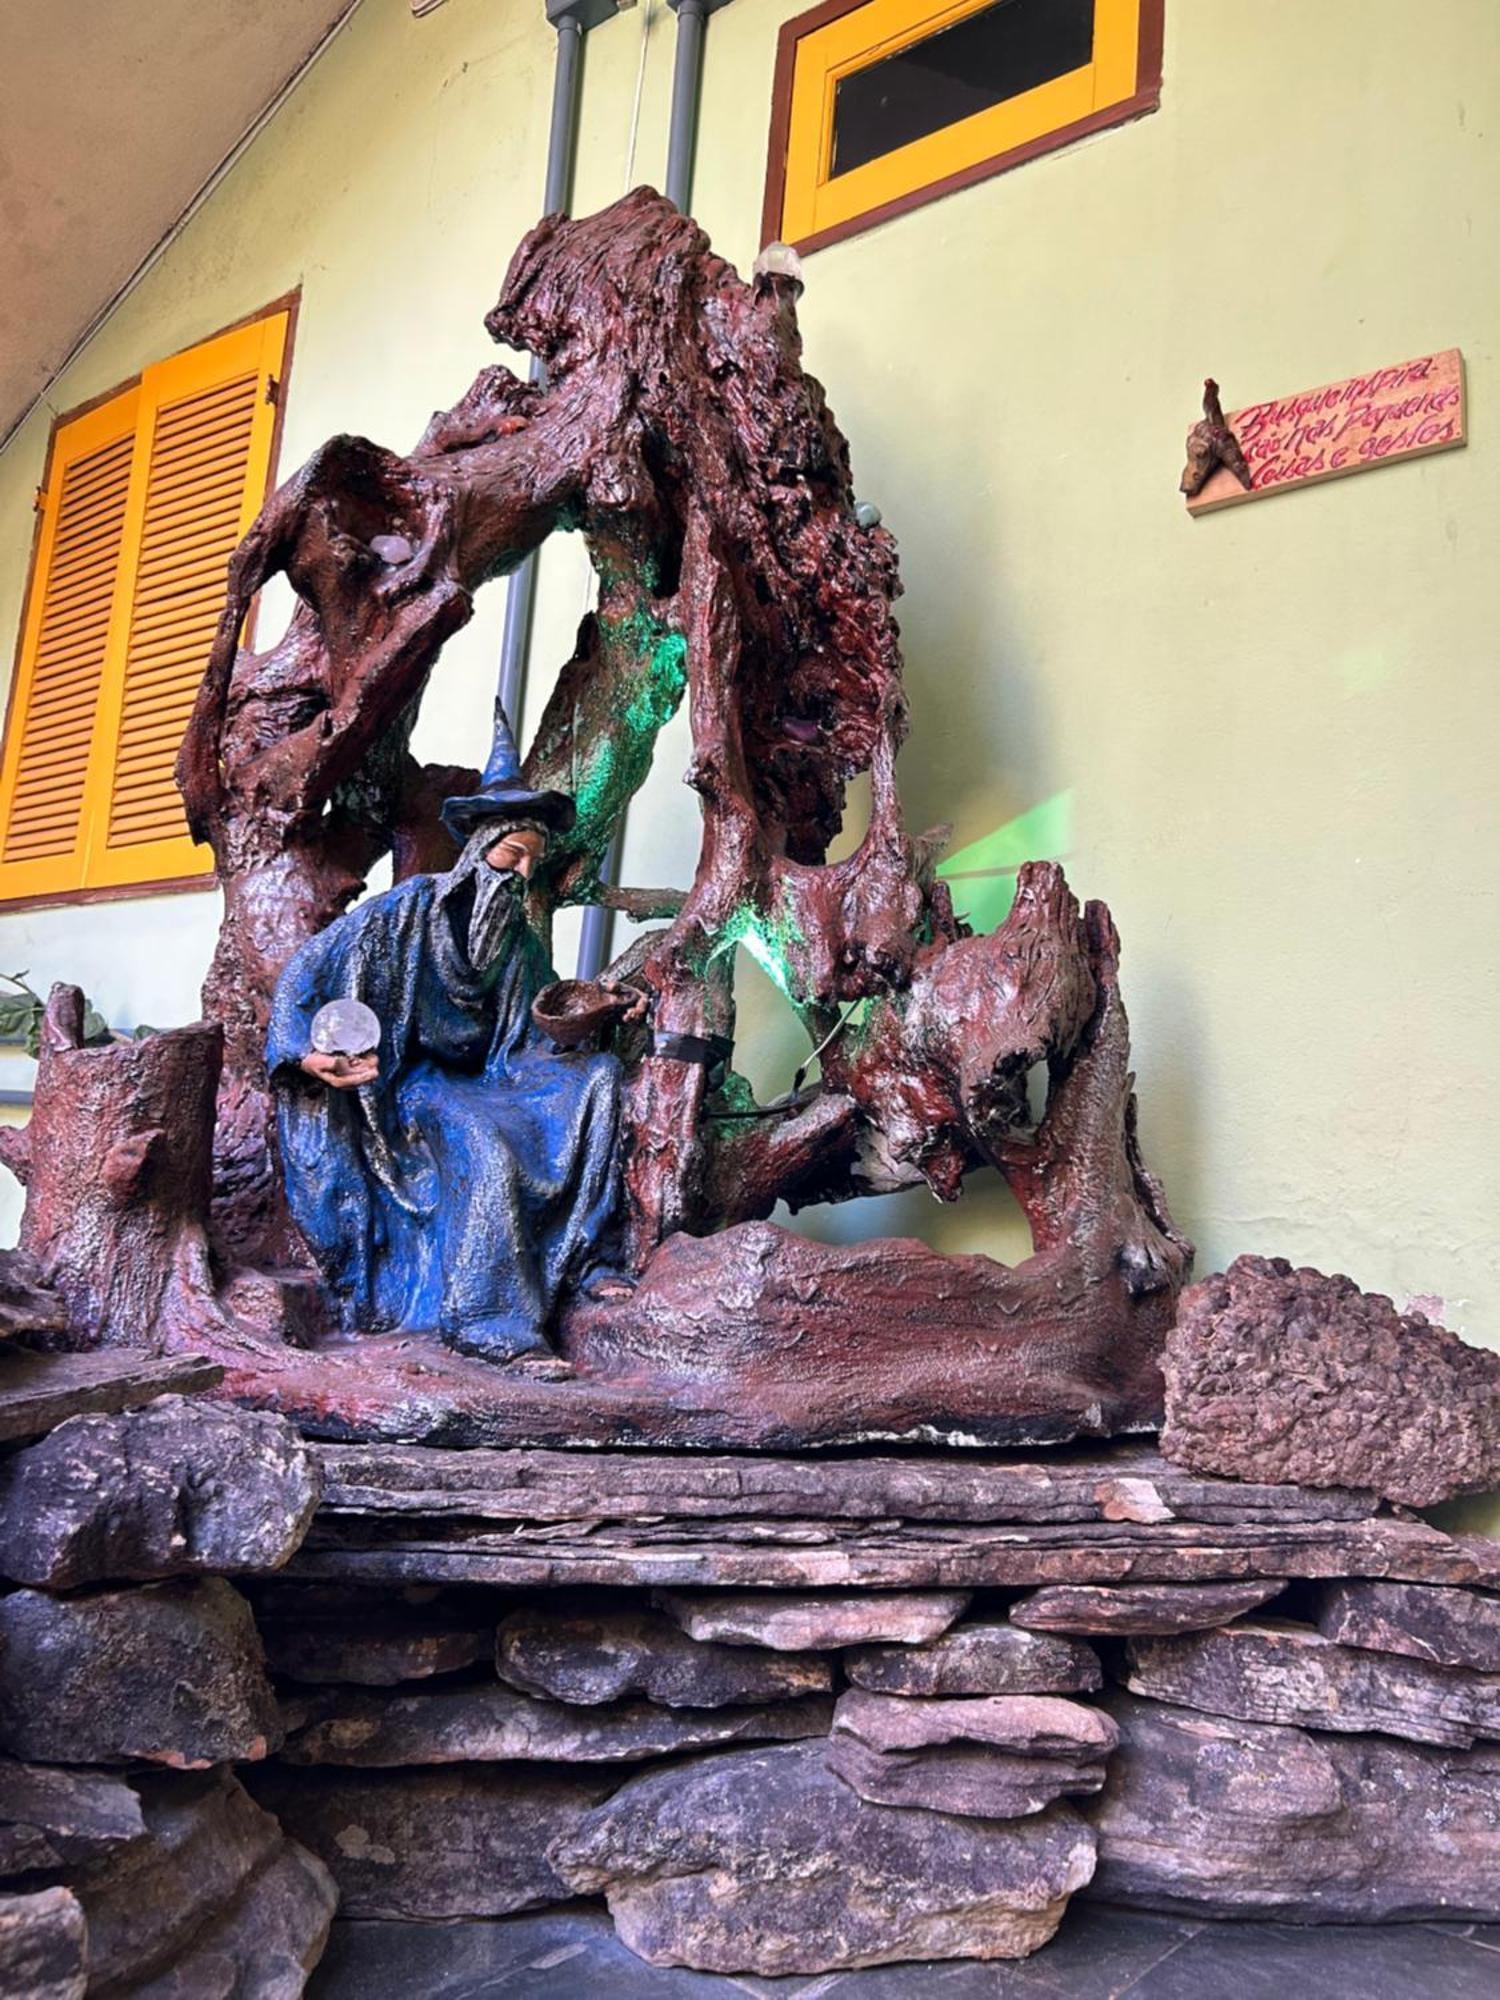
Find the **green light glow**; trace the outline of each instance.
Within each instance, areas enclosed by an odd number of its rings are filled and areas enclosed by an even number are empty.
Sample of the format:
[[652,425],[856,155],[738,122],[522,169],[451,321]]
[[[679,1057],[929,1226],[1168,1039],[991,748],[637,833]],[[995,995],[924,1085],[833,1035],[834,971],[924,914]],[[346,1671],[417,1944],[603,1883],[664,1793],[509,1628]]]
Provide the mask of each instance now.
[[687,683],[687,644],[683,635],[668,630],[640,607],[619,618],[600,616],[600,631],[608,648],[633,660],[621,693],[618,730],[592,743],[574,787],[579,829],[572,844],[575,851],[601,847],[608,824],[642,783],[650,764],[656,735],[677,710]]
[[790,911],[768,917],[748,902],[735,909],[709,956],[711,961],[741,943],[759,966],[786,997],[795,1001],[791,977],[790,952],[792,947],[803,942],[803,934]]
[[951,890],[955,910],[966,918],[976,932],[987,933],[999,927],[1009,913],[1014,897],[1016,871],[1025,860],[1061,860],[1071,851],[1073,792],[1070,788],[1049,797],[946,858],[935,871]]

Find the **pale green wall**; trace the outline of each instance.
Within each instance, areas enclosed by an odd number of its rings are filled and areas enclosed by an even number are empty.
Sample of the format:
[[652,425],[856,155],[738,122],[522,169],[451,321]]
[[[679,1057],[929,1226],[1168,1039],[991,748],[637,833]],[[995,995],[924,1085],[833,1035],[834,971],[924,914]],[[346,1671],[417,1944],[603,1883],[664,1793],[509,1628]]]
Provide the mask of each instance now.
[[[1478,0],[1168,0],[1163,110],[815,255],[801,312],[809,357],[852,441],[858,483],[901,539],[913,732],[902,770],[913,825],[951,818],[959,846],[1058,794],[1070,796],[1069,878],[1109,902],[1122,931],[1146,1146],[1207,1269],[1250,1247],[1347,1270],[1370,1287],[1438,1294],[1471,1338],[1499,1340],[1496,870],[1499,858],[1491,557],[1500,487],[1494,422],[1500,223],[1485,135],[1500,126],[1500,6]],[[62,409],[301,282],[282,471],[338,429],[403,447],[491,354],[479,322],[540,189],[553,43],[534,0],[457,0],[416,24],[403,0],[368,0],[316,71],[53,394]],[[1457,343],[1468,359],[1470,448],[1190,522],[1174,489],[1200,380],[1213,371],[1233,405]],[[214,898],[202,896],[0,919],[0,966],[84,978],[116,1021],[186,1018],[212,933]],[[774,40],[788,0],[734,0],[710,25],[696,207],[719,248],[745,270],[756,250]],[[633,177],[658,180],[664,159],[673,20],[645,3],[591,38],[576,206],[598,207],[626,186],[637,76],[644,74]],[[477,757],[483,748],[504,593],[493,591],[440,670],[418,736],[427,754]],[[697,843],[678,720],[631,826],[628,878],[685,881]],[[0,632],[15,629],[46,425],[35,417],[0,459]],[[816,1223],[919,1230],[948,1247],[1018,1251],[1002,1202],[980,1194],[949,1212],[911,1196]],[[544,559],[531,716],[587,598],[578,551],[564,544]],[[745,1020],[751,1067],[769,1088],[785,1083],[800,1048],[761,1006]]]

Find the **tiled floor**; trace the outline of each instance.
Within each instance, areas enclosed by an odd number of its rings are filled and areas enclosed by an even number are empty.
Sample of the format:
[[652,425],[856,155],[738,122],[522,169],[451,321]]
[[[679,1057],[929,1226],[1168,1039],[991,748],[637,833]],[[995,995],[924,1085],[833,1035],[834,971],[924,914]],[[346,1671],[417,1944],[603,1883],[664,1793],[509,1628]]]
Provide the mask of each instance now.
[[327,1954],[309,1989],[309,2000],[745,2000],[903,2000],[931,1994],[942,2000],[1171,2000],[1500,2000],[1500,1927],[1427,1925],[1298,1928],[1260,1923],[1210,1923],[1076,1904],[1054,1943],[1027,1962],[912,1964],[780,1979],[716,1976],[647,1966],[621,1946],[602,1910],[581,1904],[565,1911],[499,1921],[438,1925],[350,1922],[336,1924]]

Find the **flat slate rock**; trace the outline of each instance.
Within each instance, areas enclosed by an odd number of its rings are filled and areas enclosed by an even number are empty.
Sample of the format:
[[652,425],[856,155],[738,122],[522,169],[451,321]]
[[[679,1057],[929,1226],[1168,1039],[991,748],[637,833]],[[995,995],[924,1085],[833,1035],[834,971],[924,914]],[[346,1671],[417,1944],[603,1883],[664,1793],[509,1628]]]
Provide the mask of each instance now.
[[1092,1816],[1100,1838],[1099,1868],[1090,1892],[1103,1901],[1204,1917],[1261,1917],[1297,1924],[1500,1920],[1500,1749],[1488,1746],[1462,1751],[1426,1748],[1377,1736],[1312,1735],[1291,1727],[1222,1719],[1117,1694],[1108,1704],[1121,1729],[1121,1743]]
[[1340,1732],[1376,1731],[1423,1743],[1468,1748],[1477,1737],[1500,1738],[1500,1676],[1430,1665],[1420,1661],[1344,1646],[1307,1627],[1268,1621],[1192,1635],[1128,1641],[1126,1685],[1135,1693],[1228,1717]]
[[0,1995],[14,1996],[14,2000],[83,2000],[87,1987],[87,1940],[83,1911],[75,1896],[64,1887],[54,1886],[30,1893],[0,1895]]
[[1418,1313],[1400,1314],[1384,1295],[1365,1294],[1347,1277],[1294,1268],[1285,1260],[1246,1256],[1184,1292],[1163,1354],[1167,1415],[1160,1442],[1166,1456],[1199,1472],[1370,1490],[1416,1508],[1500,1485],[1500,1353],[1473,1347]]
[[479,1684],[389,1697],[359,1693],[327,1697],[313,1720],[294,1731],[283,1752],[286,1762],[370,1767],[500,1761],[579,1763],[625,1762],[728,1743],[825,1735],[832,1716],[832,1701],[816,1697],[753,1708],[671,1709],[644,1702],[580,1708],[539,1700],[504,1686]]
[[1208,1629],[1222,1625],[1280,1595],[1287,1580],[1274,1578],[1253,1581],[1197,1584],[1071,1585],[1046,1586],[1010,1606],[1009,1615],[1015,1625],[1031,1631],[1083,1635],[1158,1635]]
[[0,1753],[41,1762],[106,1764],[145,1760],[183,1768],[262,1758],[282,1741],[280,1717],[249,1606],[230,1584],[219,1578],[195,1578],[62,1599],[26,1589],[0,1599]]
[[1044,1459],[973,1461],[954,1451],[902,1457],[825,1458],[665,1453],[515,1449],[447,1450],[432,1446],[314,1444],[325,1475],[325,1507],[331,1514],[521,1521],[766,1518],[1051,1523],[1103,1520],[1148,1524],[1176,1519],[1206,1523],[1364,1518],[1374,1510],[1374,1495],[1206,1477],[1171,1463],[1145,1445],[1123,1442],[1089,1451],[1069,1450]]
[[868,1804],[827,1769],[822,1743],[705,1758],[633,1779],[551,1848],[551,1862],[570,1890],[606,1897],[616,1927],[629,1948],[653,1964],[768,1975],[811,1973],[911,1959],[1023,1957],[1052,1937],[1069,1899],[1094,1870],[1093,1832],[1065,1805],[1016,1822],[1000,1822]]
[[955,1625],[935,1640],[919,1645],[878,1645],[851,1649],[843,1654],[842,1666],[850,1681],[873,1692],[916,1697],[947,1697],[1090,1691],[1102,1686],[1102,1671],[1097,1653],[1084,1642],[1027,1631],[1002,1620],[974,1620]]
[[833,1682],[830,1662],[811,1654],[782,1653],[739,1645],[723,1645],[691,1638],[667,1616],[650,1610],[586,1613],[528,1607],[513,1613],[500,1624],[495,1645],[495,1664],[501,1679],[527,1693],[582,1705],[598,1705],[637,1695],[669,1707],[716,1708],[729,1705],[783,1700],[830,1691]]
[[581,1826],[589,1811],[619,1783],[617,1773],[568,1774],[479,1764],[400,1772],[301,1770],[275,1764],[258,1766],[250,1779],[256,1794],[292,1837],[322,1858],[338,1886],[341,1916],[435,1922],[497,1916],[564,1900],[571,1892],[548,1861],[548,1849]]
[[834,1708],[833,1732],[854,1734],[875,1749],[897,1751],[964,1742],[980,1744],[1001,1752],[1062,1759],[1103,1758],[1118,1742],[1118,1727],[1103,1709],[1050,1696],[1010,1696],[926,1700],[877,1695],[856,1689],[842,1694]]
[[1388,1577],[1411,1581],[1500,1588],[1500,1537],[1447,1534],[1420,1521],[1388,1518],[1228,1524],[1103,1522],[1051,1525],[886,1522],[850,1526],[798,1520],[580,1524],[574,1533],[549,1522],[471,1529],[460,1523],[409,1524],[319,1513],[306,1541],[283,1573],[292,1579],[388,1588],[459,1583],[516,1589],[598,1586],[675,1592],[895,1592],[1035,1587],[1050,1583],[1200,1582],[1217,1580]]
[[692,1639],[789,1651],[833,1649],[876,1642],[918,1644],[938,1637],[960,1617],[970,1601],[968,1592],[934,1591],[930,1592],[837,1594],[760,1592],[751,1594],[658,1592],[655,1600]]
[[163,1394],[207,1390],[221,1381],[225,1370],[219,1364],[200,1357],[154,1357],[114,1349],[80,1353],[39,1353],[15,1350],[0,1351],[0,1443],[43,1436],[73,1415],[111,1413],[140,1406]]
[[97,1860],[144,1836],[145,1828],[136,1792],[122,1779],[102,1771],[70,1770],[3,1759],[0,1763],[0,1875],[13,1876],[41,1869],[54,1869]]
[[877,1695],[855,1690],[839,1698],[828,1748],[827,1767],[869,1802],[996,1819],[1019,1817],[1039,1811],[1064,1795],[1096,1793],[1104,1782],[1106,1757],[1118,1741],[1118,1726],[1101,1710],[1043,1695],[927,1700]]
[[1358,1581],[1331,1584],[1323,1591],[1317,1618],[1318,1631],[1342,1644],[1424,1660],[1433,1664],[1500,1673],[1500,1598],[1465,1590],[1394,1582]]
[[0,1573],[17,1582],[61,1589],[104,1581],[149,1580],[180,1574],[275,1570],[293,1554],[310,1524],[321,1493],[321,1471],[297,1433],[281,1417],[173,1395],[131,1413],[74,1417],[0,1466]]

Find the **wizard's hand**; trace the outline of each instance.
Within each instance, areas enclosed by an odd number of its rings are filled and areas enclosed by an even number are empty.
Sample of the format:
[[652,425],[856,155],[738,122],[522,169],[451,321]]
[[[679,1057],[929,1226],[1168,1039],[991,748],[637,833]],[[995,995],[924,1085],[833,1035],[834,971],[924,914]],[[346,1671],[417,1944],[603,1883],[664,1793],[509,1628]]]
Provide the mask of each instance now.
[[353,1056],[313,1051],[303,1058],[299,1067],[309,1076],[333,1089],[350,1090],[374,1082],[379,1074],[378,1056],[373,1052]]
[[650,1003],[650,996],[640,988],[624,981],[618,982],[605,978],[599,982],[613,997],[628,1002],[620,1018],[621,1025],[643,1019],[647,1014]]

